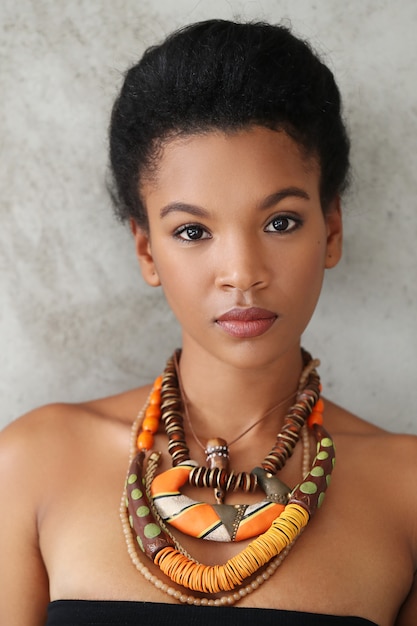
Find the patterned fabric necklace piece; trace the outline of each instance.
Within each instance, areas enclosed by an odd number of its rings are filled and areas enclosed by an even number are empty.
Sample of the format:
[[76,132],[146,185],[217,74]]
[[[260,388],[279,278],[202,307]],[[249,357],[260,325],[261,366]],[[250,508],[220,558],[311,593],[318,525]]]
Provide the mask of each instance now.
[[[242,551],[223,565],[209,566],[198,563],[183,550],[164,529],[163,521],[169,521],[154,508],[161,495],[157,485],[162,482],[162,493],[166,493],[167,481],[169,490],[177,488],[187,481],[192,473],[200,470],[195,462],[190,460],[183,427],[178,382],[175,376],[174,358],[169,359],[164,375],[156,380],[145,412],[140,435],[136,435],[138,425],[135,421],[132,439],[136,439],[139,451],[133,459],[129,469],[122,509],[122,516],[129,553],[136,566],[145,575],[152,578],[147,569],[139,563],[132,542],[132,537],[140,548],[171,580],[185,588],[212,594],[224,591],[232,591],[241,586],[245,580],[271,561],[278,567],[277,557],[284,557],[315,511],[321,506],[334,463],[334,445],[322,424],[323,403],[319,398],[319,378],[315,369],[316,364],[307,353],[302,352],[305,365],[296,399],[286,418],[272,450],[259,467],[248,473],[234,474],[225,468],[202,468],[210,471],[202,486],[217,486],[223,491],[232,485],[232,489],[253,490],[258,484],[262,486],[266,495],[267,506],[275,516],[267,520],[266,529]],[[289,493],[283,494],[287,489],[274,475],[292,453],[303,426],[306,421],[317,442],[317,453],[310,470],[299,485]],[[147,477],[145,490],[142,472],[145,455],[153,446],[153,437],[158,430],[159,416],[164,424],[168,439],[168,448],[172,458],[173,468],[152,480]],[[237,516],[213,521],[214,526],[221,524],[229,530],[229,541],[237,538],[247,507],[243,504]],[[207,507],[213,510],[227,505],[209,505],[193,502],[189,508],[202,511]],[[125,512],[127,506],[132,535],[128,535]],[[225,602],[232,603],[238,599],[235,591]],[[206,524],[203,534],[209,534]],[[165,585],[154,583],[161,588]]]

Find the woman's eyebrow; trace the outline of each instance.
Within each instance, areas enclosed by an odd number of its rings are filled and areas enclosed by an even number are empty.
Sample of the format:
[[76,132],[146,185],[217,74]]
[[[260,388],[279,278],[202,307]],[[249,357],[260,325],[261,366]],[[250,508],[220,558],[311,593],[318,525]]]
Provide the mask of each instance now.
[[310,196],[306,191],[301,188],[295,187],[288,187],[269,195],[260,203],[259,207],[261,210],[268,209],[277,204],[284,199],[288,197],[295,197],[310,200]]
[[182,212],[190,214],[197,217],[208,217],[209,213],[204,209],[196,205],[180,202],[173,202],[168,204],[161,208],[160,213],[160,217],[163,218],[167,215],[172,212]]
[[[297,187],[288,187],[269,195],[260,203],[259,208],[262,210],[270,208],[286,198],[292,196],[308,200],[311,198],[306,191]],[[183,212],[198,217],[206,218],[209,216],[209,212],[200,206],[181,202],[171,202],[160,209],[160,217],[163,218],[167,215],[173,212]]]

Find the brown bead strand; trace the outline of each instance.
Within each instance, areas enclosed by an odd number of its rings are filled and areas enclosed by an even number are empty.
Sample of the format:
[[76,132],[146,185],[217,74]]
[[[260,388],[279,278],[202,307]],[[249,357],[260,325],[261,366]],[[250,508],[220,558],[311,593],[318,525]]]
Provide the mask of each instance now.
[[201,487],[208,487],[221,489],[228,492],[233,492],[241,490],[247,493],[255,491],[257,484],[257,476],[253,474],[245,472],[236,473],[218,469],[219,468],[212,469],[200,466],[191,470],[189,478],[189,483],[194,486]]
[[[270,453],[266,456],[261,465],[264,470],[274,475],[281,469],[292,454],[295,446],[299,439],[302,428],[320,396],[320,379],[315,368],[318,362],[312,359],[310,354],[302,348],[304,368],[300,378],[300,385],[296,397],[296,401],[285,418],[283,426]],[[163,376],[161,391],[161,416],[168,438],[168,450],[171,456],[173,467],[190,459],[190,453],[186,443],[183,421],[183,406],[176,368],[176,360],[179,360],[180,350],[175,353],[168,361]],[[249,472],[234,473],[224,469],[201,467],[197,467],[190,472],[189,479],[190,484],[197,487],[205,487],[220,488],[226,491],[235,491],[239,489],[245,492],[251,492],[255,490],[258,484],[256,476]]]
[[161,391],[161,416],[168,438],[168,450],[171,456],[173,467],[181,463],[190,459],[190,454],[186,443],[183,425],[183,407],[176,374],[174,356],[168,360],[163,376]]
[[295,446],[299,439],[301,430],[306,420],[311,413],[314,406],[320,397],[319,378],[314,371],[311,372],[305,389],[297,395],[296,404],[290,409],[289,414],[285,417],[284,424],[281,431],[277,436],[277,440],[274,446],[262,463],[262,468],[272,474],[276,474],[285,464],[288,459],[292,454]]

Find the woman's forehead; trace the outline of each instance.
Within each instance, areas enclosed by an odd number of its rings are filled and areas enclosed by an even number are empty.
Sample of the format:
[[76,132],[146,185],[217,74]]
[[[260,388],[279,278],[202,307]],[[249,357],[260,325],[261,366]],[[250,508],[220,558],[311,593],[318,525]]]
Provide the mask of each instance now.
[[150,173],[142,179],[141,192],[146,194],[164,190],[183,189],[189,191],[194,188],[211,187],[215,184],[226,186],[244,186],[257,184],[261,186],[271,181],[278,185],[284,184],[286,180],[312,180],[316,183],[320,174],[318,163],[315,157],[307,154],[303,148],[284,131],[275,131],[258,125],[238,131],[226,132],[216,130],[172,138],[168,139],[161,147]]

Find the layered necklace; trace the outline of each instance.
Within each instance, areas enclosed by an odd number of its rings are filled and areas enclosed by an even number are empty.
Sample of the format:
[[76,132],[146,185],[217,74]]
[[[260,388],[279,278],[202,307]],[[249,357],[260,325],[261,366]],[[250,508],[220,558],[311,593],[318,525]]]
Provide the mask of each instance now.
[[[320,398],[320,381],[316,368],[319,362],[302,350],[304,365],[294,403],[290,408],[271,450],[259,465],[248,472],[235,472],[229,469],[228,449],[237,438],[229,444],[221,438],[210,439],[205,447],[208,466],[201,466],[190,457],[184,430],[184,403],[176,365],[180,352],[176,352],[168,361],[163,375],[156,379],[147,402],[132,427],[130,464],[121,505],[121,516],[129,554],[137,569],[158,588],[182,602],[197,604],[233,604],[255,589],[272,575],[323,501],[335,460],[333,441],[323,427],[323,402]],[[252,540],[242,551],[222,565],[210,566],[200,563],[187,553],[171,531],[170,527],[197,538],[218,541]],[[303,441],[303,479],[292,491],[276,475],[292,454],[300,437]],[[233,592],[220,598],[191,596],[172,587],[152,574],[138,557],[138,548],[172,581],[184,589],[211,595],[221,592]],[[168,449],[173,467],[156,476],[161,453],[153,452],[154,437],[162,424],[168,439]],[[237,491],[254,492],[258,487],[264,492],[263,500],[254,504],[229,505],[224,502],[228,493]],[[181,489],[187,482],[194,487],[214,489],[216,504],[196,501],[181,493]],[[317,453],[309,468],[309,430],[317,441]],[[149,458],[144,469],[145,456],[150,452]]]

